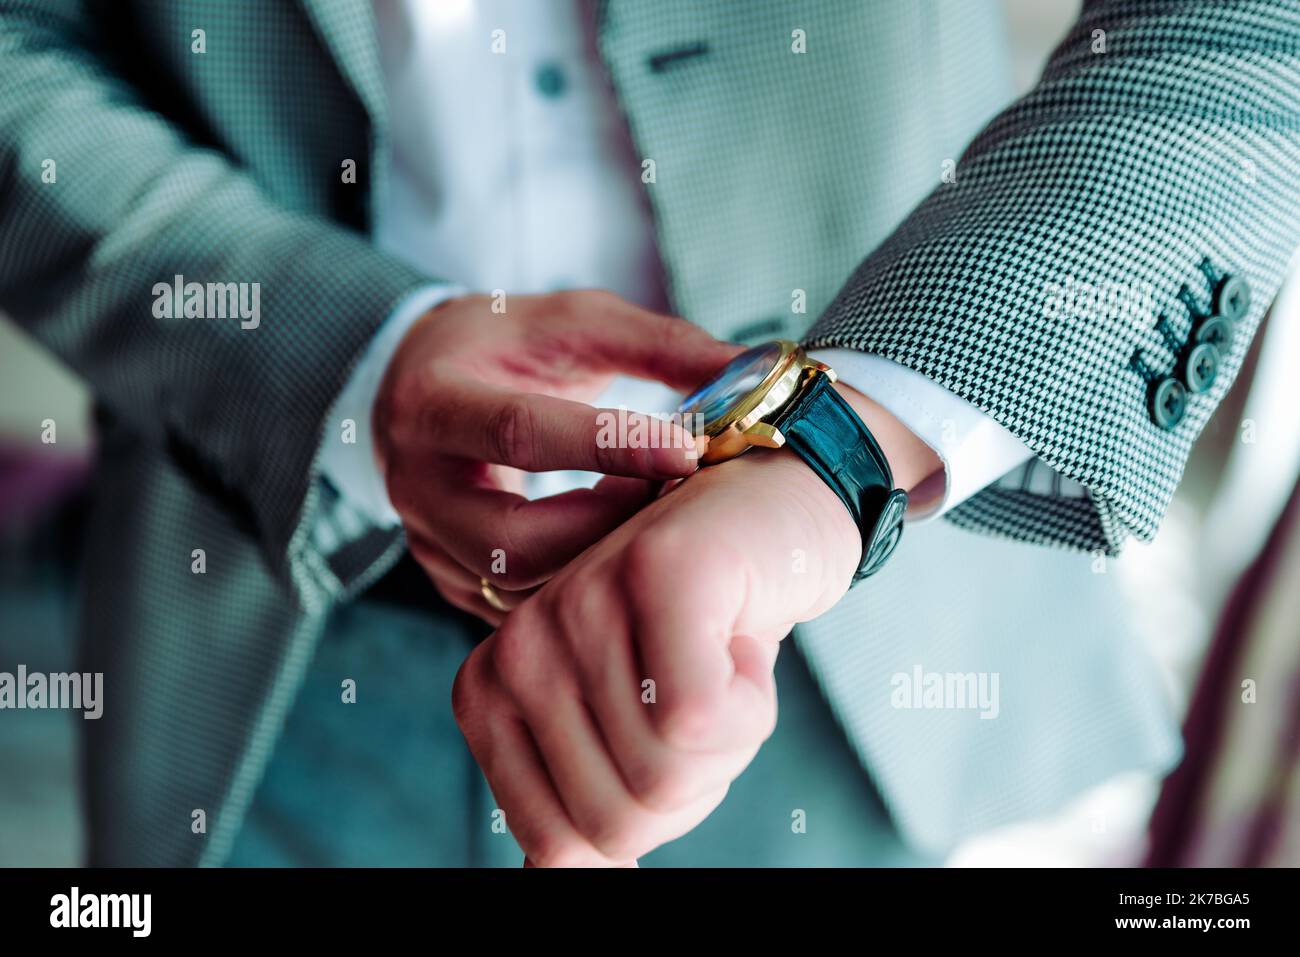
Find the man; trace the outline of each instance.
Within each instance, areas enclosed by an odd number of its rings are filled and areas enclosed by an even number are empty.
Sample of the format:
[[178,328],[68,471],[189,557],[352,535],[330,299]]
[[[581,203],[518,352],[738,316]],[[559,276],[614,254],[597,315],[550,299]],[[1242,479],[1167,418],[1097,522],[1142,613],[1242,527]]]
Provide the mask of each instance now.
[[[102,400],[101,506],[88,543],[85,645],[89,669],[105,671],[105,715],[87,742],[93,861],[154,863],[397,862],[414,846],[427,863],[501,859],[507,829],[535,864],[625,864],[689,831],[718,805],[773,727],[775,652],[791,625],[844,730],[838,737],[806,674],[782,654],[782,704],[806,717],[786,749],[785,778],[812,775],[774,821],[778,794],[728,840],[735,855],[779,829],[768,860],[798,860],[790,838],[828,832],[860,862],[919,859],[977,827],[1050,808],[1113,770],[1166,767],[1177,753],[1167,717],[1119,649],[1054,633],[1019,636],[997,673],[1036,707],[975,725],[890,705],[888,663],[904,637],[906,661],[985,657],[963,629],[912,635],[865,606],[893,586],[881,575],[843,599],[863,546],[847,510],[792,452],[757,452],[700,472],[673,450],[601,450],[588,402],[620,371],[687,389],[733,351],[659,315],[658,258],[674,310],[725,340],[801,335],[843,374],[841,394],[880,442],[899,486],[970,530],[1106,554],[1154,533],[1193,440],[1229,384],[1297,239],[1295,96],[1300,15],[1289,3],[1089,3],[1031,94],[996,116],[958,159],[960,146],[1003,102],[994,11],[978,4],[563,4],[539,17],[516,8],[318,0],[278,3],[3,5],[5,200],[0,211],[0,303],[87,377]],[[149,290],[171,280],[258,285],[260,319],[246,324],[152,305]],[[405,543],[447,602],[501,626],[464,658],[473,632],[445,606],[415,612],[393,565]],[[520,472],[575,468],[608,472],[600,488],[524,504]],[[453,728],[429,690],[448,692],[460,661],[454,712],[492,793],[449,745]],[[1140,314],[1060,294],[1077,284],[1150,298]],[[502,140],[490,152],[458,147],[479,104]],[[465,45],[498,63],[426,82]],[[1230,324],[1187,366],[1210,313]],[[875,805],[849,754],[861,757],[891,816]],[[587,285],[617,290],[532,298],[515,294]],[[690,476],[654,502],[645,481]],[[1022,481],[988,484],[1027,462]],[[1043,747],[1067,729],[1072,748]]]

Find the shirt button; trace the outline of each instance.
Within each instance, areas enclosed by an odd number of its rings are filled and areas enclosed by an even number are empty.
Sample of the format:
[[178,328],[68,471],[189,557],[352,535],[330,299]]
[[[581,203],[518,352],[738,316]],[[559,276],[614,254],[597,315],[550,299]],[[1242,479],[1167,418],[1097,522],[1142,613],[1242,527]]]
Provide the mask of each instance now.
[[1216,313],[1232,321],[1238,320],[1244,317],[1248,311],[1251,299],[1249,286],[1244,279],[1236,275],[1228,275],[1221,281],[1215,293],[1214,304]]
[[562,67],[554,63],[546,63],[538,67],[535,76],[535,84],[538,91],[541,95],[549,99],[558,98],[564,94],[567,86],[567,77]]
[[1153,420],[1161,429],[1172,430],[1180,423],[1186,411],[1187,392],[1182,383],[1171,377],[1166,377],[1157,381],[1151,391],[1150,412]]

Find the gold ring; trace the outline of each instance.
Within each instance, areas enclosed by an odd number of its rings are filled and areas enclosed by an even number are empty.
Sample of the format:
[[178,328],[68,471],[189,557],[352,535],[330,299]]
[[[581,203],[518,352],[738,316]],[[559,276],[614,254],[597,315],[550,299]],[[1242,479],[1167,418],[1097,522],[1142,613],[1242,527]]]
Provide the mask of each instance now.
[[480,588],[482,596],[492,608],[505,614],[509,609],[502,600],[494,585],[487,578],[480,578]]

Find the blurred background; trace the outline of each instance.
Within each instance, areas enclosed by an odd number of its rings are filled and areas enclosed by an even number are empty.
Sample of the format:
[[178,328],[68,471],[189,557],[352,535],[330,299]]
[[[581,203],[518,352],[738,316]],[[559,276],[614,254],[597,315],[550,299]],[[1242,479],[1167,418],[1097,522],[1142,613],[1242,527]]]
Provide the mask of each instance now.
[[[978,836],[954,850],[952,865],[1300,864],[1300,509],[1295,496],[1300,465],[1300,389],[1292,364],[1300,354],[1300,262],[1257,338],[1245,369],[1198,444],[1177,497],[1156,541],[1132,546],[1108,570],[1131,601],[1134,628],[1162,668],[1166,688],[1152,691],[1173,699],[1185,715],[1188,757],[1168,780],[1134,774],[1102,784],[1053,816]],[[79,528],[94,449],[89,397],[83,385],[0,315],[0,671],[13,671],[19,663],[40,672],[72,671]],[[0,866],[77,865],[82,855],[75,711],[7,711],[0,718]],[[1026,89],[1078,10],[1078,0],[1004,0],[1020,89]]]

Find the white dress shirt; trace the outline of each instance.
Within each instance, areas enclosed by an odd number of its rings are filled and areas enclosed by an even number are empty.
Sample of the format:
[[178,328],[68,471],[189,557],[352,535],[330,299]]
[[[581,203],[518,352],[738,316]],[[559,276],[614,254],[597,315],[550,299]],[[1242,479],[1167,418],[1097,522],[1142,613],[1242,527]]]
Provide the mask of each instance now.
[[[377,210],[376,241],[381,248],[452,284],[432,285],[409,298],[385,321],[337,401],[332,421],[354,420],[358,439],[354,446],[326,440],[321,455],[323,472],[347,501],[380,526],[398,523],[375,464],[370,433],[370,413],[383,372],[406,330],[427,308],[467,290],[524,294],[570,288],[605,288],[648,308],[664,310],[666,301],[650,212],[639,179],[640,168],[596,50],[586,6],[581,0],[481,0],[373,0],[390,117],[389,189]],[[830,348],[813,355],[835,369],[842,381],[875,400],[936,451],[944,466],[944,482],[909,508],[908,519],[937,516],[1032,457],[1022,442],[980,410],[911,369],[875,355]],[[679,398],[664,386],[621,377],[596,404],[648,412],[672,412]],[[589,473],[557,472],[530,476],[528,492],[534,498],[595,481]]]

